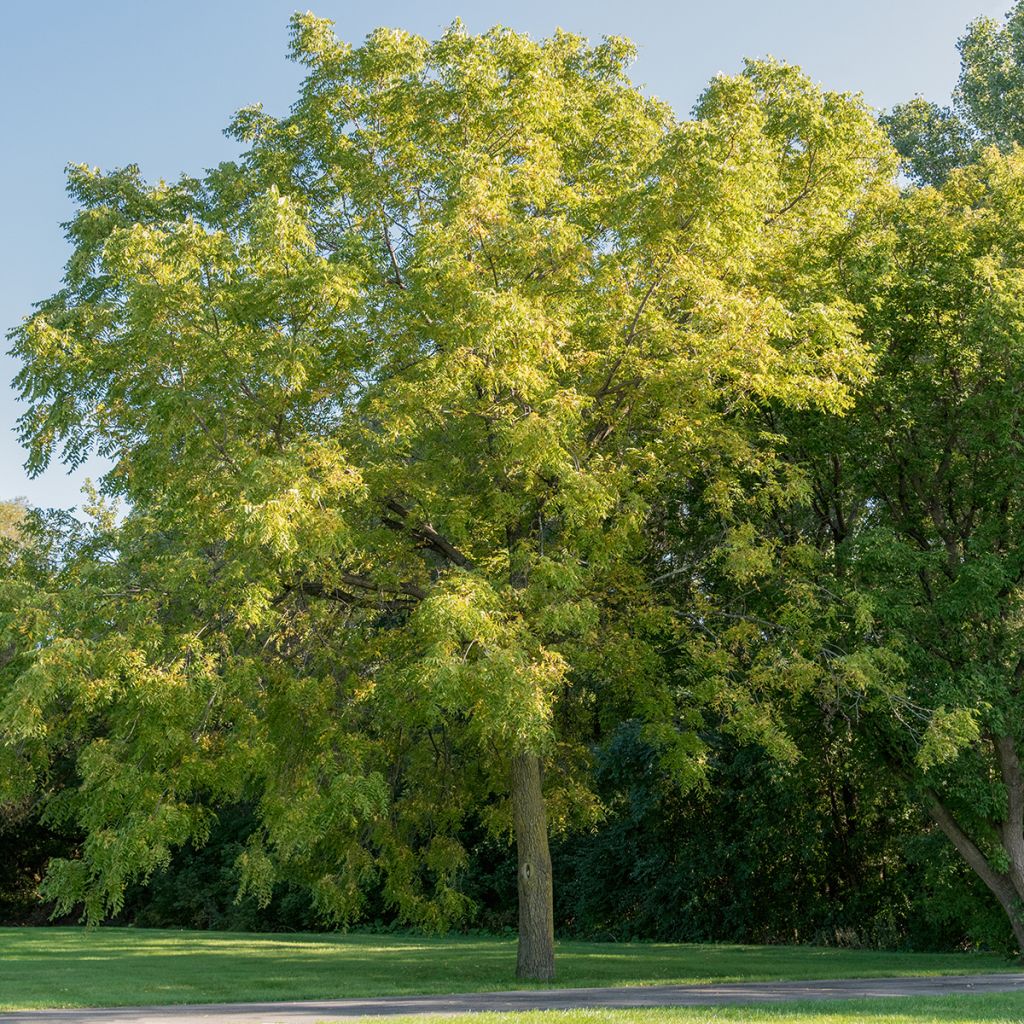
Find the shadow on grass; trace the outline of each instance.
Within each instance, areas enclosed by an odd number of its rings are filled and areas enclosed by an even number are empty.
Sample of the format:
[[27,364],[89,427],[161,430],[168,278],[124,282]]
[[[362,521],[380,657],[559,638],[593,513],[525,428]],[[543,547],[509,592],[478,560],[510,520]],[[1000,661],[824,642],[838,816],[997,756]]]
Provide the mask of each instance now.
[[[0,929],[0,1006],[13,1007],[139,1005],[149,1003],[246,1001],[414,995],[547,987],[551,985],[524,985],[514,982],[515,938],[458,936],[440,939],[362,934],[326,935],[249,934],[119,929],[45,928],[41,929]],[[558,987],[578,987],[719,981],[766,980],[996,972],[1013,966],[991,955],[946,954],[905,954],[798,947],[573,943],[560,943]]]

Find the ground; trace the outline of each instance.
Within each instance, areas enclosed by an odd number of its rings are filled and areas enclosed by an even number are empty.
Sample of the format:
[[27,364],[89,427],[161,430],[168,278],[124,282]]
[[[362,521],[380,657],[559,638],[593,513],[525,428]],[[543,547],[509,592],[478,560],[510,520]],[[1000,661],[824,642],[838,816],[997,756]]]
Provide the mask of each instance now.
[[[0,929],[0,1009],[276,1000],[499,990],[518,987],[514,982],[515,938],[453,937],[433,939],[356,933],[347,935],[248,934],[122,929]],[[1018,966],[992,954],[901,954],[808,947],[589,943],[567,942],[558,945],[558,985],[570,987],[755,980],[814,979],[980,973],[1014,969]],[[623,1022],[643,1019],[636,1010],[629,1015],[581,1016],[578,1020]],[[791,1020],[785,1016],[743,1018],[715,1009],[715,1020]],[[833,1005],[821,1017],[799,1018],[819,1024],[843,1019]],[[708,1021],[708,1012],[663,1018],[673,1022]],[[990,1016],[970,1019],[1024,1021],[1024,1004],[1011,1017]],[[873,1002],[870,1021],[881,1024]],[[569,1024],[575,1018],[560,1015],[559,1024]],[[971,1001],[972,1012],[987,1003]],[[528,1018],[542,1024],[542,1015]]]
[[[547,1013],[479,1014],[464,1018],[467,1024],[977,1024],[1022,1024],[1024,1020],[1024,1003],[1018,995],[1001,996],[969,996],[912,1000],[863,1000],[831,1004],[825,1007],[820,1004],[797,1004],[784,1008],[716,1007],[712,1009],[671,1009],[618,1011],[592,1010]],[[389,1018],[388,1024],[452,1024],[452,1017]]]

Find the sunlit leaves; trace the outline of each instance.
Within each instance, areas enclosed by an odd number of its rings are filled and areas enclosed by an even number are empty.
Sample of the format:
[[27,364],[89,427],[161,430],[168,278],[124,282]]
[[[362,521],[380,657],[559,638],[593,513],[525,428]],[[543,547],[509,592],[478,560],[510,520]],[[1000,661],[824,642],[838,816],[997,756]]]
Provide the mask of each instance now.
[[[65,906],[83,899],[92,917],[117,908],[124,883],[158,868],[174,845],[205,839],[208,808],[239,800],[258,807],[260,826],[240,864],[245,887],[267,899],[277,877],[305,881],[327,915],[350,920],[371,878],[404,918],[439,928],[463,911],[457,831],[471,813],[502,831],[509,758],[526,750],[549,758],[547,785],[558,822],[597,813],[587,780],[588,745],[623,718],[638,719],[680,784],[698,785],[705,762],[698,731],[707,714],[789,756],[772,698],[812,685],[798,588],[782,594],[780,618],[800,639],[787,646],[754,621],[736,620],[713,639],[703,633],[721,608],[709,584],[714,573],[745,587],[776,579],[783,552],[758,538],[749,522],[807,494],[779,457],[783,440],[758,420],[766,405],[843,412],[872,367],[836,266],[855,214],[888,187],[893,154],[861,99],[822,91],[794,68],[762,61],[712,83],[691,120],[681,121],[629,82],[630,43],[557,34],[540,42],[502,28],[475,36],[456,23],[436,41],[381,29],[356,48],[336,40],[329,22],[299,14],[292,21],[292,56],[308,70],[292,112],[278,119],[253,106],[237,114],[230,131],[248,150],[199,179],[147,185],[134,167],[108,173],[73,167],[68,184],[78,205],[65,287],[12,335],[28,409],[22,425],[33,468],[98,449],[115,464],[102,485],[129,505],[123,523],[98,522],[41,587],[55,596],[6,678],[5,735],[33,740],[40,759],[66,751],[79,775],[65,808],[90,834],[81,862],[58,866],[50,886]],[[692,593],[664,587],[659,519],[679,515],[680,491],[699,494],[685,514]],[[667,651],[684,652],[683,668],[668,670]]]

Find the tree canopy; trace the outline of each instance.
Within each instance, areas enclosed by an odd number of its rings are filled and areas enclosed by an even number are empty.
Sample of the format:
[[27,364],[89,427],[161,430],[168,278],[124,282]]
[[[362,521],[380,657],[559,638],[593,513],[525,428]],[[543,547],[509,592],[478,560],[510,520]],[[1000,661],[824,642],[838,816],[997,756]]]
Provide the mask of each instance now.
[[519,850],[520,975],[552,976],[549,829],[595,812],[587,745],[609,722],[638,719],[681,784],[702,776],[701,716],[721,718],[740,735],[784,748],[771,697],[803,684],[805,673],[763,672],[752,694],[739,661],[703,673],[666,671],[664,652],[700,634],[700,613],[682,617],[657,582],[671,568],[650,527],[679,517],[678,482],[700,479],[700,514],[718,537],[694,557],[740,580],[761,557],[746,517],[801,490],[756,414],[765,405],[843,413],[872,365],[833,259],[854,215],[893,175],[893,153],[871,113],[857,97],[821,91],[796,69],[768,61],[713,80],[691,120],[680,121],[627,80],[632,46],[616,38],[594,46],[563,32],[539,43],[502,28],[474,37],[457,24],[435,42],[382,29],[354,48],[336,40],[329,23],[304,14],[292,20],[292,55],[308,72],[288,117],[247,108],[230,125],[246,154],[199,177],[147,185],[136,170],[70,169],[69,188],[77,203],[64,286],[12,335],[28,410],[22,424],[33,470],[58,455],[74,466],[96,449],[114,462],[102,490],[127,502],[123,521],[106,510],[40,586],[20,588],[3,630],[16,652],[6,665],[3,722],[8,787],[41,785],[58,752],[73,759],[76,783],[54,794],[54,809],[86,832],[80,858],[52,863],[47,888],[65,909],[83,901],[90,919],[118,910],[127,883],[165,864],[173,847],[205,840],[218,805],[245,798],[257,804],[259,824],[242,859],[243,885],[264,896],[281,873],[306,880],[324,914],[349,920],[373,878],[405,920],[441,927],[462,913],[456,827],[472,809],[496,834],[514,832]]
[[863,611],[860,625],[849,623],[839,642],[862,652],[874,666],[852,713],[875,732],[881,757],[921,798],[936,822],[1003,905],[1023,949],[1024,789],[1019,758],[1024,743],[1020,625],[1022,596],[1020,455],[1021,329],[1024,317],[1020,228],[1024,218],[1024,162],[1018,150],[1004,156],[990,147],[968,168],[953,171],[941,189],[915,190],[889,201],[863,223],[863,237],[848,267],[853,295],[862,302],[864,335],[878,353],[877,373],[848,422],[793,431],[803,457],[816,466],[817,512],[832,563],[833,585]]
[[[865,871],[889,826],[912,832],[916,802],[995,898],[1024,951],[1024,712],[1021,399],[1024,382],[1023,3],[1002,23],[980,19],[961,41],[962,75],[952,109],[917,99],[880,119],[856,96],[822,90],[796,68],[765,59],[713,80],[687,120],[631,84],[632,44],[560,33],[539,42],[501,27],[476,36],[457,23],[435,41],[385,29],[350,47],[312,14],[292,18],[291,53],[306,75],[288,115],[244,108],[228,127],[242,154],[198,176],[147,183],[137,169],[69,168],[71,254],[61,288],[10,334],[27,409],[21,423],[31,471],[101,453],[112,463],[81,521],[7,502],[0,512],[0,802],[81,841],[51,861],[44,888],[59,912],[106,918],[182,849],[232,834],[242,894],[266,906],[282,881],[304,888],[322,920],[346,925],[372,904],[415,926],[443,930],[473,914],[468,844],[515,842],[520,978],[554,976],[551,836],[570,861],[601,878],[612,836],[649,864],[669,864],[667,822],[715,821],[715,858],[733,831],[809,901],[800,851],[764,836],[775,810],[743,806],[742,781],[820,830],[828,818],[829,900],[886,890],[884,855]],[[613,900],[588,892],[576,904],[598,921]],[[648,916],[662,879],[629,896]],[[707,786],[724,786],[722,807],[709,809]],[[585,850],[572,838],[606,828]]]
[[1005,150],[1024,143],[1024,3],[1017,1],[1003,22],[991,17],[981,17],[972,22],[958,43],[962,71],[950,105],[943,105],[920,96],[897,106],[882,119],[914,180],[920,183],[940,184],[953,169],[971,162],[985,146],[993,145]]

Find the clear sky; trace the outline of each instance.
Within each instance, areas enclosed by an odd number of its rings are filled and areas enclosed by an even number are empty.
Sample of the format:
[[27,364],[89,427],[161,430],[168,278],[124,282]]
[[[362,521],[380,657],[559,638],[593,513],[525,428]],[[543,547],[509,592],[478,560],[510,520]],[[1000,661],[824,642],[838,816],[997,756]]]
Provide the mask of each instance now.
[[[35,302],[57,289],[67,252],[60,225],[72,212],[63,190],[63,167],[71,160],[109,168],[136,161],[150,179],[197,172],[233,155],[234,146],[220,134],[235,108],[260,100],[271,113],[284,112],[293,98],[299,71],[285,59],[288,20],[296,0],[35,0],[31,3],[0,2],[0,196],[4,196],[0,259],[0,334],[19,322]],[[356,42],[380,24],[435,36],[458,16],[475,32],[499,23],[541,37],[560,27],[596,38],[606,34],[629,35],[640,47],[633,79],[683,113],[689,110],[712,74],[738,70],[743,57],[770,54],[797,64],[829,88],[862,91],[870,103],[883,108],[919,93],[939,101],[948,98],[959,68],[954,41],[977,15],[1003,15],[1011,0],[863,0],[851,4],[825,0],[407,0],[320,0],[315,13],[334,19],[339,36]],[[12,431],[20,408],[10,382],[18,366],[4,355],[0,359],[0,498],[23,495],[39,506],[77,505],[82,478],[103,472],[97,463],[70,477],[59,464],[32,481],[21,468],[24,456]]]

